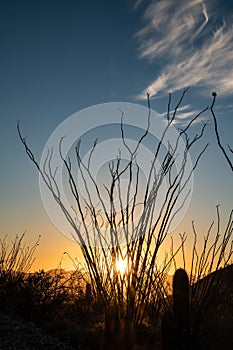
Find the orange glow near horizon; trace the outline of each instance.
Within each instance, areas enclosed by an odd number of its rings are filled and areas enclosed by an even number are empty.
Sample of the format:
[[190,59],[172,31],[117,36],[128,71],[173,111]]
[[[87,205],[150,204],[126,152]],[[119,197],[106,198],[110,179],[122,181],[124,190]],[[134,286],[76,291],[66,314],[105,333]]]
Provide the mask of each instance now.
[[[40,243],[34,254],[35,261],[30,269],[32,273],[41,269],[48,270],[55,269],[60,267],[66,270],[71,270],[75,269],[72,260],[83,265],[85,262],[80,247],[78,243],[67,237],[56,229],[52,222],[45,218],[45,220],[40,222],[36,221],[35,226],[41,228],[39,230],[29,224],[24,240],[25,246],[33,247],[40,233],[41,235]],[[188,237],[185,243],[186,261],[185,267],[187,271],[189,270],[194,236],[193,234],[191,221],[192,217],[190,211],[177,228],[169,234],[161,246],[158,253],[157,262],[162,267],[165,256],[169,257],[171,250],[171,236],[173,237],[174,253],[180,244],[179,233],[186,233]],[[197,248],[200,253],[203,248],[203,239],[209,227],[209,223],[206,218],[201,220],[195,219],[195,226],[198,236]],[[128,268],[127,258],[124,253],[123,256],[116,261],[116,266],[117,270],[121,276],[126,273]],[[182,251],[180,250],[176,257],[176,268],[184,267],[182,256]],[[10,246],[15,236],[15,232],[20,231],[18,227],[17,231],[12,229],[7,237],[7,241]],[[216,229],[216,225],[215,223],[210,241],[210,245],[214,238]],[[168,273],[173,275],[175,267],[173,262]],[[223,220],[222,228],[224,228],[226,220]],[[67,252],[72,259],[70,259],[64,252]]]
[[[51,225],[52,226],[47,229],[43,231],[47,233],[42,234],[39,244],[34,254],[35,260],[30,270],[32,272],[34,272],[42,269],[46,271],[58,268],[66,269],[67,271],[76,269],[73,262],[83,264],[84,260],[80,247],[77,242],[67,237],[60,232],[55,228]],[[34,236],[28,237],[30,235],[25,235],[25,245],[29,245],[31,247],[35,241]],[[66,252],[67,254],[63,254]]]

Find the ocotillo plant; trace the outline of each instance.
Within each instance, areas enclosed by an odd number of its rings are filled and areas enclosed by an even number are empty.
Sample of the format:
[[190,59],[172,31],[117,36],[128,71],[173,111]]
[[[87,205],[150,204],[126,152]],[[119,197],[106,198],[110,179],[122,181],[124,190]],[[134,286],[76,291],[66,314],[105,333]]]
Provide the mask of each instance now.
[[[188,89],[185,88],[175,108],[171,108],[171,96],[169,96],[166,123],[162,122],[161,137],[156,137],[153,146],[153,152],[149,151],[152,157],[146,169],[140,166],[137,160],[144,158],[144,145],[150,142],[153,131],[152,127],[154,122],[157,131],[157,123],[150,105],[150,99],[148,94],[148,111],[143,114],[145,118],[145,124],[132,144],[128,143],[127,134],[130,118],[134,115],[135,111],[125,114],[123,110],[119,115],[120,133],[120,141],[119,146],[113,148],[113,158],[106,158],[106,163],[97,165],[104,170],[104,176],[100,180],[96,175],[96,161],[99,150],[97,139],[89,140],[93,145],[88,152],[89,156],[85,158],[79,135],[72,148],[72,152],[68,152],[67,143],[69,138],[58,137],[56,145],[46,146],[41,162],[37,161],[27,143],[26,139],[22,134],[18,123],[17,127],[19,136],[27,154],[38,170],[45,190],[49,192],[68,226],[72,236],[79,244],[92,284],[93,296],[100,301],[106,311],[106,330],[111,329],[108,323],[108,304],[116,304],[120,319],[126,322],[126,330],[133,328],[137,331],[147,319],[147,311],[151,300],[155,292],[154,285],[155,276],[158,270],[157,261],[161,247],[167,236],[174,218],[184,205],[189,194],[192,175],[208,145],[206,145],[194,154],[193,165],[189,162],[188,154],[194,146],[198,144],[202,147],[201,139],[207,124],[202,124],[197,134],[193,137],[192,126],[207,109],[205,108],[188,122],[186,127],[176,132],[174,138],[170,136],[180,107]],[[127,269],[123,275],[118,272],[117,261],[123,260],[127,261]],[[66,172],[64,187],[58,179],[58,172],[63,180],[63,168]],[[145,170],[147,174],[145,185],[141,182],[144,178]],[[65,200],[63,186],[66,190],[68,201]],[[57,167],[55,159],[60,160]],[[130,297],[132,286],[134,291]],[[164,190],[167,183],[168,187]]]
[[175,273],[173,280],[173,310],[165,312],[162,319],[162,350],[168,350],[189,349],[190,333],[190,318],[189,289],[189,282],[187,274],[184,269],[178,269]]

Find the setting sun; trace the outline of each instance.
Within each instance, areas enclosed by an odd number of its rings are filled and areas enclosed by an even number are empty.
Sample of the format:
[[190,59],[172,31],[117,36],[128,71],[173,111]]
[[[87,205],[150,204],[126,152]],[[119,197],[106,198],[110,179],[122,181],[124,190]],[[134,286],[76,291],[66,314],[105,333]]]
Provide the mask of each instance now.
[[117,258],[116,264],[116,268],[117,272],[121,274],[122,277],[125,273],[128,273],[130,268],[126,258],[122,259],[121,256],[118,260]]

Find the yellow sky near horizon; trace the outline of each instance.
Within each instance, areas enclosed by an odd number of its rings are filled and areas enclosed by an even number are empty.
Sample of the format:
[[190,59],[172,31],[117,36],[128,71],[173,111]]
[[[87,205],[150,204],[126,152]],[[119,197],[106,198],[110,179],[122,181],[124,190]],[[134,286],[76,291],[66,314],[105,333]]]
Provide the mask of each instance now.
[[[79,245],[71,239],[67,237],[58,230],[50,220],[46,213],[40,199],[28,202],[22,204],[23,215],[22,211],[12,219],[10,210],[6,210],[7,214],[5,217],[5,226],[1,233],[1,239],[7,234],[7,240],[9,243],[14,240],[15,236],[20,235],[26,230],[24,243],[31,247],[36,241],[39,235],[41,235],[40,243],[34,255],[36,259],[31,269],[32,272],[41,269],[48,270],[57,268],[62,260],[61,267],[67,270],[73,269],[72,261],[62,253],[67,252],[73,259],[77,258],[80,263],[85,263]],[[213,219],[216,226],[216,211],[215,204],[212,204],[207,207],[203,208],[201,203],[197,201],[199,196],[194,194],[193,199],[184,219],[172,234],[176,245],[179,245],[179,233],[183,234],[185,231],[188,236],[186,247],[188,252],[191,249],[193,240],[192,224],[192,220],[195,220],[195,225],[199,238],[200,248],[202,245],[203,239]],[[225,207],[220,206],[221,225],[222,232],[227,221],[229,213],[226,209],[226,204]],[[161,248],[159,258],[163,260],[165,253],[169,251],[171,239],[169,234],[167,242]],[[33,209],[28,216],[29,207]],[[181,261],[177,267],[182,267]],[[213,229],[213,236],[215,232]]]
[[[67,237],[56,229],[51,222],[48,222],[47,228],[41,236],[40,243],[34,255],[36,259],[31,270],[33,272],[41,269],[48,270],[57,268],[61,262],[61,268],[68,270],[75,269],[72,261],[64,252],[68,253],[72,259],[76,260],[77,263],[85,264],[80,247],[77,242]],[[162,263],[166,254],[170,255],[171,240],[171,236],[173,237],[174,247],[174,252],[180,244],[179,234],[187,234],[187,239],[185,244],[186,258],[186,269],[190,264],[191,256],[191,252],[194,237],[192,229],[192,220],[189,214],[180,224],[175,231],[168,235],[161,247],[158,256],[159,261]],[[202,250],[205,236],[213,219],[215,221],[210,238],[209,246],[211,245],[215,237],[217,224],[216,220],[215,211],[213,211],[213,216],[208,220],[195,220],[195,228],[198,236],[197,247],[200,253]],[[35,241],[35,236],[27,233],[25,237],[25,242],[31,246]],[[177,268],[183,267],[182,252],[181,250],[176,258]],[[221,232],[222,234],[227,222],[228,216],[226,212],[222,217],[221,228],[222,226]],[[174,272],[174,265],[171,268],[171,273]]]

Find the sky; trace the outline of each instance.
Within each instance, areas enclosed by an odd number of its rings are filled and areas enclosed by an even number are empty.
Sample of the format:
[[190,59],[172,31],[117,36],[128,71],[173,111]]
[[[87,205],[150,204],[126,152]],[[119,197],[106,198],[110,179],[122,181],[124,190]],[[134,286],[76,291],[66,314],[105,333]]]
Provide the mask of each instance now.
[[[77,244],[63,235],[50,220],[43,206],[40,195],[38,173],[26,155],[16,131],[16,123],[20,120],[22,130],[37,159],[41,157],[45,144],[56,127],[74,113],[93,105],[111,102],[128,102],[146,106],[146,92],[150,93],[152,108],[163,114],[167,108],[168,94],[172,92],[172,109],[185,87],[190,87],[175,125],[180,128],[195,113],[212,103],[211,92],[216,91],[218,95],[215,107],[222,143],[233,145],[233,5],[231,1],[221,0],[183,0],[175,1],[165,0],[71,1],[58,0],[44,1],[2,1],[0,3],[0,113],[1,123],[0,156],[1,165],[0,180],[0,238],[8,237],[9,241],[26,231],[26,243],[31,245],[41,234],[41,241],[36,253],[35,269],[43,268],[48,269],[57,267],[66,250],[73,257],[81,258]],[[202,236],[216,214],[215,206],[219,203],[223,224],[232,206],[233,191],[232,174],[216,143],[211,116],[207,111],[202,119],[209,122],[204,140],[211,143],[194,176],[194,190],[189,210],[179,229],[191,233],[191,219],[195,221]],[[71,268],[71,262],[64,257],[64,267]]]

